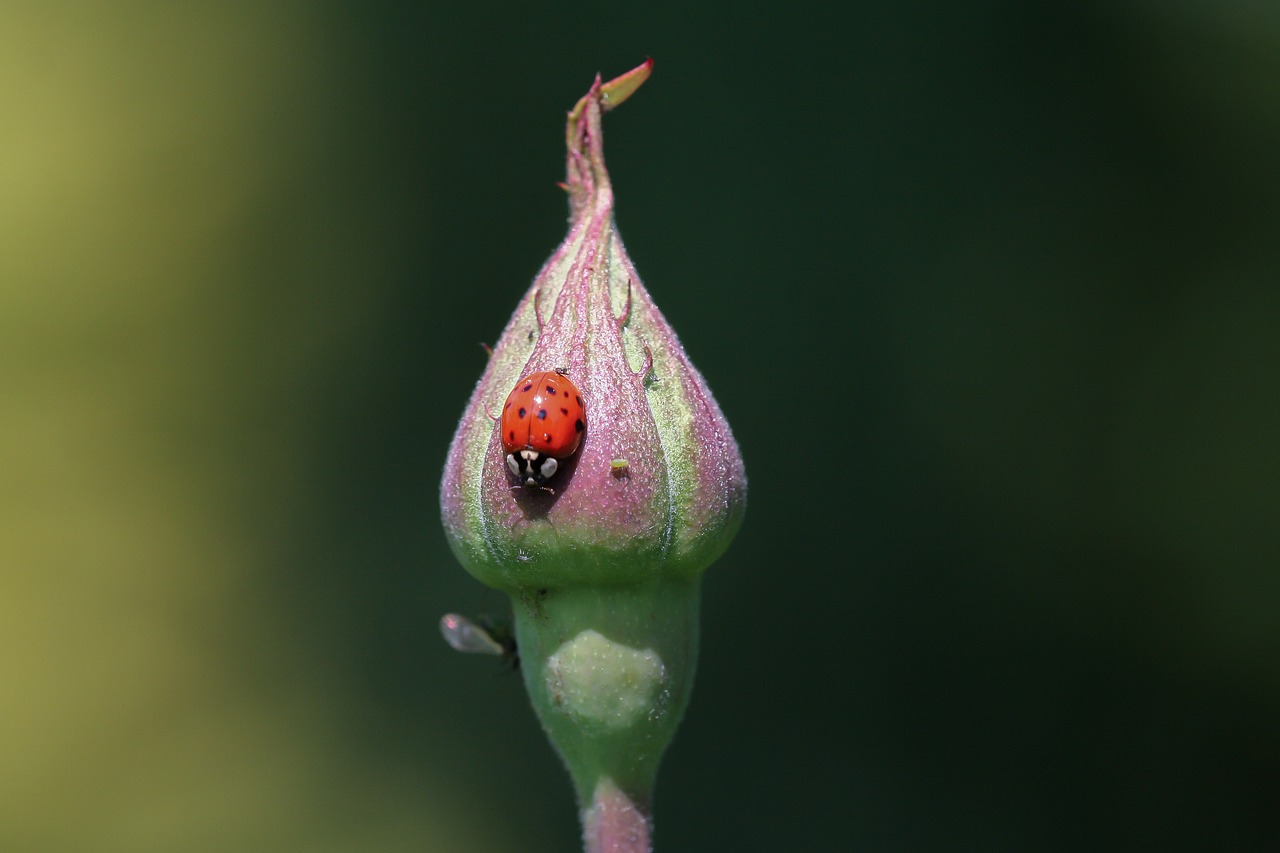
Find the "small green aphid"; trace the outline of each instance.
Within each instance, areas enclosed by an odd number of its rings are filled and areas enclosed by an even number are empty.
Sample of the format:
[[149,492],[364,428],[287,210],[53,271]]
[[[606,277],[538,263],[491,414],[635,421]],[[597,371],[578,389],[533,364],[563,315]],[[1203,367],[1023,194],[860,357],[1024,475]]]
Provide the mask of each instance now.
[[618,478],[628,476],[630,472],[629,463],[628,459],[624,458],[616,458],[611,460],[610,465],[611,471],[614,476]]

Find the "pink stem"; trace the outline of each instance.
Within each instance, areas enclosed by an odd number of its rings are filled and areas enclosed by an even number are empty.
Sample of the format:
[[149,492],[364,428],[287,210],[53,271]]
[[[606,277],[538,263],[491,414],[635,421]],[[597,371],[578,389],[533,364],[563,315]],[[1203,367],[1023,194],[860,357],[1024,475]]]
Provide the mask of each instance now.
[[650,838],[652,829],[650,817],[644,809],[633,801],[609,779],[603,778],[597,784],[591,805],[584,810],[582,816],[585,853],[653,853]]

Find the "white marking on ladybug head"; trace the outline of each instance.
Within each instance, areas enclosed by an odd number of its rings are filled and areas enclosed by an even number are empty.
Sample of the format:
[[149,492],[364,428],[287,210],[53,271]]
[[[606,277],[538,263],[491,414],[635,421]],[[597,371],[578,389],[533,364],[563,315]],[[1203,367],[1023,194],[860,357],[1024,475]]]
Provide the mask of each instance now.
[[531,448],[527,448],[519,451],[519,460],[516,460],[515,455],[510,455],[508,464],[514,475],[522,479],[525,485],[531,487],[540,486],[545,478],[541,471],[545,467],[544,454]]
[[558,463],[556,459],[552,457],[547,457],[542,463],[539,470],[541,477],[544,481],[552,477],[556,472],[558,468]]

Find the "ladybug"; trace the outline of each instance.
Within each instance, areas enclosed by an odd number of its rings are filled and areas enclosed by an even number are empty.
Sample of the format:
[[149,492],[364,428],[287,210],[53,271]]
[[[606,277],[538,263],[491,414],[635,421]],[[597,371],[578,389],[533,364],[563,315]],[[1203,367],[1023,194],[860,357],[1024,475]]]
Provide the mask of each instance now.
[[501,416],[502,438],[508,469],[528,487],[541,487],[557,472],[561,461],[572,456],[578,450],[585,427],[585,411],[582,396],[575,384],[561,371],[546,371],[531,374],[521,379],[509,394]]

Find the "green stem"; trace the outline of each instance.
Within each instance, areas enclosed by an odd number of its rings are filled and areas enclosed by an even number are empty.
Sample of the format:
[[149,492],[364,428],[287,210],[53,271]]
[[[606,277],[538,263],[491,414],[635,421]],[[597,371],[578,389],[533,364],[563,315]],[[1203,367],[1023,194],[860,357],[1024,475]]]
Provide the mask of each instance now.
[[578,587],[524,593],[515,598],[516,635],[526,686],[537,715],[572,776],[586,829],[617,830],[617,819],[643,828],[647,850],[649,808],[658,764],[679,723],[689,699],[697,657],[699,579],[678,578],[629,585]]

